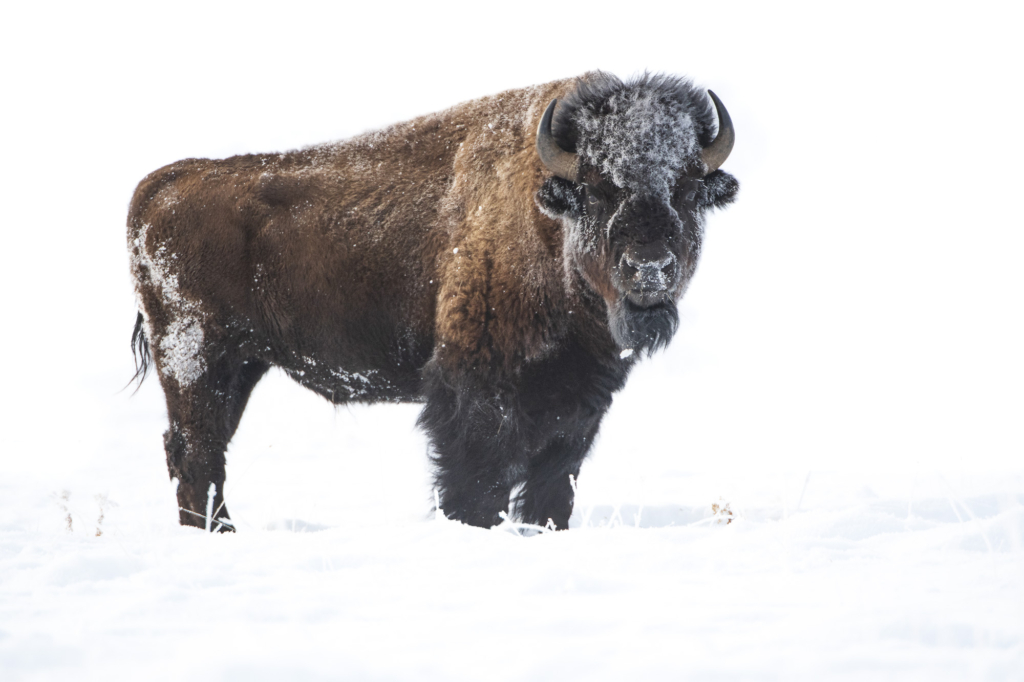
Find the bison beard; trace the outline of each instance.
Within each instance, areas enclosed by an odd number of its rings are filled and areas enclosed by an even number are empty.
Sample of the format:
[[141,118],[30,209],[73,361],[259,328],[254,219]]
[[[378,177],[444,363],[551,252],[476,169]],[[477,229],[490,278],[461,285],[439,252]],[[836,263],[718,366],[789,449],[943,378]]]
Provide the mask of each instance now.
[[678,312],[674,303],[663,303],[645,308],[640,307],[624,298],[609,307],[609,326],[613,337],[622,348],[650,354],[667,345],[678,327]]
[[566,528],[573,508],[573,485],[605,414],[636,360],[668,344],[678,325],[677,305],[697,266],[706,212],[734,200],[737,181],[720,169],[735,136],[725,107],[684,79],[649,75],[629,82],[598,72],[572,79],[502,93],[349,140],[281,154],[185,160],[160,169],[139,183],[129,211],[128,237],[132,274],[141,309],[131,341],[140,382],[151,364],[157,368],[167,402],[169,425],[164,441],[169,474],[176,479],[180,524],[233,531],[224,501],[225,453],[255,386],[272,365],[334,403],[424,402],[419,423],[429,435],[441,508],[448,517],[488,528],[510,509],[524,522]]

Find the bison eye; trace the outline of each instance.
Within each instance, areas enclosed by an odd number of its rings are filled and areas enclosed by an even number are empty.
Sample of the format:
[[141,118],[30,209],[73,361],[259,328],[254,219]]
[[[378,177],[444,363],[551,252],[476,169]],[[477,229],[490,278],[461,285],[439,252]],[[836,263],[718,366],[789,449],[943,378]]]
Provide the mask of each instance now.
[[697,182],[691,181],[683,181],[676,188],[675,193],[675,197],[685,203],[689,204],[694,202],[699,188]]

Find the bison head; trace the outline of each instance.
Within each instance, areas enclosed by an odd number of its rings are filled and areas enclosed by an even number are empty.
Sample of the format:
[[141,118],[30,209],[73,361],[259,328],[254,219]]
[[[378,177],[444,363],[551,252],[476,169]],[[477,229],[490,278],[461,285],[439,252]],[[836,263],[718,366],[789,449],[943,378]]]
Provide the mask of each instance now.
[[557,107],[553,100],[540,121],[536,145],[541,161],[555,176],[546,180],[535,198],[543,213],[563,223],[565,271],[572,282],[578,277],[606,300],[611,334],[620,348],[651,352],[669,342],[679,322],[676,306],[694,273],[700,253],[706,210],[732,202],[739,187],[734,177],[718,169],[732,149],[734,133],[730,117],[721,101],[709,91],[720,122],[714,137],[712,102],[687,80],[664,76],[645,76],[628,83],[602,72],[583,82]]

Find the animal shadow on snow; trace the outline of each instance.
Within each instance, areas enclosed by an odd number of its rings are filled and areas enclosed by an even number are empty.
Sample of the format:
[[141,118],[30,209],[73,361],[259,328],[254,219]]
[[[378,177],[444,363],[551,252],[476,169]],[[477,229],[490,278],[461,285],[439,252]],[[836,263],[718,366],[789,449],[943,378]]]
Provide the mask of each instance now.
[[264,529],[270,531],[283,531],[299,533],[306,533],[317,532],[330,529],[332,526],[309,522],[297,519],[280,519],[267,524]]
[[570,520],[569,528],[594,527],[606,527],[619,525],[643,528],[653,528],[686,526],[709,518],[713,514],[709,506],[696,507],[676,505],[665,505],[643,506],[635,504],[578,506]]

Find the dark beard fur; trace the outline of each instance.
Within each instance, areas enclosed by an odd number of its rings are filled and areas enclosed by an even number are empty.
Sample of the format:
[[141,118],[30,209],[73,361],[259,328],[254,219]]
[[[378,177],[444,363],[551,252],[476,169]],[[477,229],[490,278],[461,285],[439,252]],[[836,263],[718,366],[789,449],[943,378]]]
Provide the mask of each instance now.
[[635,352],[651,354],[668,344],[678,327],[679,319],[676,304],[669,302],[643,309],[624,298],[609,308],[609,327],[615,341],[622,349],[631,349]]

